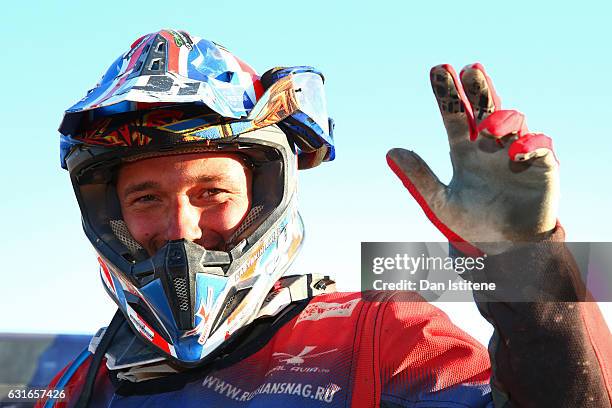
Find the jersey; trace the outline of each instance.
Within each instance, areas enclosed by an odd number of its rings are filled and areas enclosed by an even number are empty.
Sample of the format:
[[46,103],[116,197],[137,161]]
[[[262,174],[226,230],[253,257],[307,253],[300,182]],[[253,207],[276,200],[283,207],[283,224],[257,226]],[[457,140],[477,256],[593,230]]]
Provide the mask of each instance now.
[[[475,340],[452,324],[444,313],[415,294],[382,292],[380,298],[357,293],[327,293],[290,304],[280,315],[254,321],[244,340],[210,363],[193,369],[169,373],[160,365],[147,370],[158,374],[158,378],[137,382],[128,381],[132,371],[110,370],[103,364],[97,374],[91,407],[268,407],[272,406],[303,407],[485,407],[508,408],[520,406],[589,407],[612,407],[612,336],[596,304],[581,284],[580,271],[572,255],[563,244],[564,232],[559,226],[551,238],[527,245],[521,245],[503,254],[488,257],[483,275],[473,277],[474,281],[493,282],[502,288],[528,287],[538,295],[537,301],[490,300],[484,293],[474,292],[476,303],[481,313],[495,328],[488,352]],[[92,354],[85,351],[52,382],[51,387],[64,387],[68,400],[55,406],[72,407],[82,388]]]
[[[135,383],[118,379],[117,373],[103,365],[99,371],[91,403],[92,407],[252,407],[288,406],[295,407],[374,407],[485,407],[491,405],[489,382],[490,365],[486,349],[471,337],[452,324],[444,313],[415,295],[412,301],[396,301],[389,293],[385,299],[364,299],[361,293],[333,293],[320,295],[302,302],[245,345],[207,366],[172,374],[159,378]],[[55,404],[60,407],[73,405],[81,387],[91,356],[84,356],[78,366],[69,368],[73,373],[64,385],[69,401]],[[61,373],[53,383],[60,381]]]

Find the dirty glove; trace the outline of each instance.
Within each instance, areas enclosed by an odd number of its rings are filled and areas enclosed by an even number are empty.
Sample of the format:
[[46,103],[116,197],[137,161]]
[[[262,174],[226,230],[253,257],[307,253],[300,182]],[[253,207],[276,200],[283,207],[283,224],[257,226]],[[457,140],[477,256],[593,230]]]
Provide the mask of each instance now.
[[[459,80],[450,65],[435,66],[431,71],[431,82],[448,135],[454,176],[448,186],[442,184],[423,160],[413,151],[393,148],[387,155],[387,162],[423,209],[428,217],[456,248],[468,255],[491,254],[481,275],[474,274],[476,281],[499,283],[498,288],[512,296],[500,299],[500,292],[475,291],[475,300],[482,315],[493,325],[495,332],[489,344],[492,367],[492,395],[495,407],[609,407],[612,400],[612,371],[609,363],[612,353],[609,331],[595,302],[578,302],[574,300],[589,298],[571,253],[558,241],[563,241],[563,229],[555,226],[559,191],[558,162],[553,152],[551,140],[546,135],[528,132],[523,114],[513,110],[503,110],[490,80],[479,63],[463,68]],[[513,242],[539,241],[530,245],[513,245]],[[520,294],[521,302],[512,301],[516,294]]]
[[500,101],[482,65],[477,63],[463,68],[459,80],[451,65],[434,66],[430,73],[431,82],[448,136],[453,172],[452,179],[448,186],[441,183],[426,163],[414,152],[399,148],[389,150],[386,161],[420,205],[430,220],[449,240],[454,246],[467,254],[487,253],[494,254],[503,252],[509,248],[512,242],[531,241],[546,237],[555,228],[559,189],[558,162],[553,152],[551,139],[541,133],[529,133],[523,113],[513,110],[501,110]]

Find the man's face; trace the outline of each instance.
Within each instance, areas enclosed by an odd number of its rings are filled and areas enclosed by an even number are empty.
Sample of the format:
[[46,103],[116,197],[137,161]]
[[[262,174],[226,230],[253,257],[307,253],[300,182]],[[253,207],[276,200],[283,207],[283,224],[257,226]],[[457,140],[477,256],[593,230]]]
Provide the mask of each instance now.
[[251,189],[252,184],[251,173],[242,163],[238,156],[230,154],[204,153],[196,154],[175,155],[146,159],[123,165],[118,172],[117,191],[124,219],[132,236],[152,255],[170,240],[185,239],[192,241],[208,249],[223,250],[228,240],[241,223],[250,209],[252,196]]

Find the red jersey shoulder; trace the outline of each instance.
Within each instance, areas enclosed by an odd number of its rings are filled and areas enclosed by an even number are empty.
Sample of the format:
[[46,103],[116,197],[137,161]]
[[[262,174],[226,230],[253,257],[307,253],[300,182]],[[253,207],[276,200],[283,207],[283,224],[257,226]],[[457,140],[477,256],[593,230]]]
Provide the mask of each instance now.
[[381,312],[387,315],[387,324],[405,326],[407,322],[421,322],[425,319],[439,318],[448,320],[445,314],[434,306],[428,303],[416,293],[402,292],[336,292],[319,295],[312,298],[308,304],[295,320],[294,326],[316,322],[320,324],[341,325],[366,317],[381,318]]
[[[79,394],[84,382],[86,378],[87,372],[92,359],[93,354],[84,351],[56,375],[47,387],[49,389],[60,389],[64,391],[64,397],[53,402],[52,406],[56,408],[65,408],[74,405],[75,399]],[[34,407],[41,408],[48,402],[46,398],[38,401]]]
[[353,292],[324,294],[314,297],[298,316],[285,326],[280,338],[298,339],[302,342],[321,345],[321,349],[343,350],[350,352],[355,382],[353,401],[367,401],[375,404],[383,393],[389,392],[394,393],[398,390],[419,390],[434,393],[453,389],[463,383],[487,385],[490,374],[490,364],[487,351],[484,346],[453,324],[444,312],[427,302],[416,293],[400,292],[387,292],[369,293]]

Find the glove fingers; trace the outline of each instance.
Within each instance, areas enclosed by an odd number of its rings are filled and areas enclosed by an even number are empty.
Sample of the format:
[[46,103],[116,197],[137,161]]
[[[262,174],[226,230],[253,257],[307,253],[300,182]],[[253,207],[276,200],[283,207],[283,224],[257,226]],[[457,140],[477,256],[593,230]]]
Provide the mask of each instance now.
[[473,111],[476,123],[480,123],[484,119],[490,114],[497,110],[501,109],[501,101],[497,94],[490,78],[487,74],[483,66],[479,63],[474,63],[463,68],[460,74],[460,78],[462,85]]
[[511,144],[508,150],[508,154],[511,160],[517,162],[523,162],[543,158],[542,162],[545,165],[553,165],[554,162],[559,163],[554,152],[553,147],[552,139],[545,135],[540,133],[528,133]]
[[487,134],[496,138],[501,138],[508,135],[515,134],[520,137],[528,132],[525,117],[523,114],[515,110],[499,110],[492,113],[479,123],[477,130],[480,132],[486,132]]
[[430,72],[430,79],[433,91],[437,101],[449,138],[463,138],[465,134],[469,134],[471,140],[475,140],[477,135],[476,127],[472,107],[452,66],[445,64],[433,66]]

